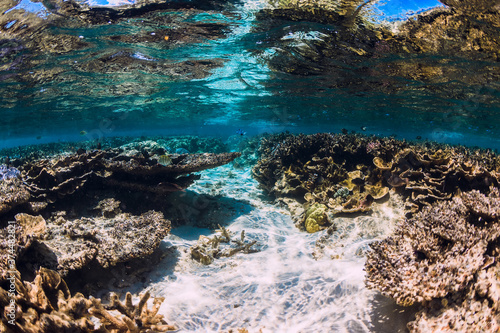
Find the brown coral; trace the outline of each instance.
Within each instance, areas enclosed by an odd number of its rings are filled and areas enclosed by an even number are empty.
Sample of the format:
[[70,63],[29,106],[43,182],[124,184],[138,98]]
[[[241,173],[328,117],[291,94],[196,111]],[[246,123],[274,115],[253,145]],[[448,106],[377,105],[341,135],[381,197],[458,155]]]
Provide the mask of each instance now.
[[[157,313],[164,298],[154,298],[152,310],[147,308],[146,303],[150,296],[149,293],[144,294],[138,304],[133,305],[131,293],[127,293],[125,305],[119,301],[117,295],[112,295],[110,304],[103,305],[100,300],[95,298],[87,299],[79,292],[72,296],[65,282],[57,272],[42,268],[38,272],[33,282],[21,281],[19,272],[11,270],[11,278],[15,283],[17,293],[9,294],[6,289],[0,288],[0,304],[4,310],[0,315],[0,327],[3,332],[16,332],[47,333],[67,331],[78,332],[89,332],[97,329],[101,332],[148,332],[152,330],[159,332],[175,330],[175,326],[169,324]],[[112,310],[118,310],[121,315],[117,315]]]
[[[158,162],[158,158],[145,150],[134,155],[125,154],[123,149],[110,149],[82,152],[67,156],[63,156],[29,162],[22,166],[24,182],[29,193],[22,195],[27,190],[15,188],[16,197],[7,201],[4,206],[9,209],[14,203],[18,204],[28,201],[30,192],[33,201],[38,203],[43,202],[52,203],[61,198],[72,194],[89,186],[101,188],[103,183],[111,188],[118,187],[140,191],[158,193],[163,193],[182,190],[191,185],[200,176],[191,174],[192,173],[219,166],[228,163],[242,154],[238,153],[227,153],[215,154],[211,153],[197,154],[171,155],[172,164],[165,166]],[[13,191],[9,188],[5,190]]]
[[266,149],[253,170],[253,175],[267,191],[279,198],[291,198],[301,203],[307,202],[318,202],[329,206],[334,214],[341,214],[369,212],[373,202],[384,198],[390,193],[390,189],[402,195],[406,201],[406,210],[408,217],[436,201],[449,200],[463,191],[478,190],[488,193],[490,186],[499,186],[500,158],[489,151],[472,151],[462,147],[453,147],[437,145],[414,145],[391,138],[379,138],[356,135],[323,134],[307,135],[281,137],[270,149],[270,139],[265,139]]
[[[137,217],[127,213],[121,213],[111,217],[107,216],[88,218],[84,217],[74,220],[68,220],[62,215],[56,215],[48,221],[47,234],[36,242],[35,247],[31,253],[22,258],[23,261],[36,260],[46,267],[58,270],[63,274],[84,267],[94,260],[101,266],[105,268],[136,258],[145,257],[152,254],[170,230],[170,221],[164,219],[162,213],[150,211]],[[28,257],[34,255],[33,259]]]
[[[407,306],[416,303],[427,305],[417,317],[416,321],[408,326],[414,331],[423,332],[430,328],[449,327],[460,331],[464,328],[469,331],[495,331],[499,321],[490,321],[500,316],[498,301],[497,265],[490,266],[499,259],[500,215],[500,196],[497,189],[493,189],[488,197],[477,191],[467,192],[449,202],[438,202],[400,224],[392,236],[380,242],[373,243],[365,265],[367,274],[366,283],[368,287],[380,290],[383,294],[395,299],[398,304]],[[490,317],[488,323],[483,320]]]
[[8,212],[15,207],[23,204],[27,202],[30,198],[30,194],[20,180],[16,178],[0,181],[0,215]]

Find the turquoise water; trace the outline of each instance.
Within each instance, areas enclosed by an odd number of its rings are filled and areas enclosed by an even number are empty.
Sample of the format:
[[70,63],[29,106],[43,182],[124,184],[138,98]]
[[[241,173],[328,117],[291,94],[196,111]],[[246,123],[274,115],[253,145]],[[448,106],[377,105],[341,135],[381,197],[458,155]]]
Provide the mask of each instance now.
[[[268,2],[256,0],[230,1],[150,1],[151,5],[130,10],[131,1],[81,2],[83,10],[69,11],[60,0],[14,1],[1,4],[0,45],[0,148],[49,142],[100,141],[121,136],[189,135],[218,137],[232,149],[256,134],[287,132],[300,133],[353,132],[420,141],[426,140],[496,149],[500,149],[500,66],[492,51],[461,52],[452,42],[457,36],[449,33],[450,47],[435,52],[391,50],[387,44],[376,42],[369,23],[353,29],[338,21],[327,21],[324,17],[294,20],[282,16],[270,17],[262,9],[271,7]],[[252,332],[405,332],[414,309],[405,310],[364,285],[364,255],[369,243],[386,238],[404,215],[403,204],[396,196],[376,208],[373,214],[334,220],[339,229],[332,238],[325,230],[310,235],[296,228],[289,211],[270,199],[252,176],[250,165],[239,168],[227,165],[204,172],[188,191],[171,194],[172,202],[180,203],[166,219],[189,213],[186,225],[176,225],[161,245],[175,253],[154,266],[146,280],[117,288],[116,280],[103,282],[101,293],[133,291],[135,297],[147,290],[166,299],[159,312],[185,332],[223,332],[247,327]],[[259,252],[220,259],[208,267],[191,259],[189,248],[215,231],[205,227],[222,224],[238,236],[244,229],[248,239],[258,241]],[[370,19],[373,25],[385,21],[389,31],[397,31],[396,19],[408,19],[409,14],[440,5],[435,1],[391,1],[380,3]],[[488,25],[492,44],[498,46],[499,26]],[[430,34],[416,37],[422,45],[435,43]],[[98,6],[128,5],[112,9]]]
[[[343,128],[368,134],[395,135],[399,138],[419,138],[493,148],[499,148],[500,99],[497,62],[458,54],[375,54],[371,56],[348,55],[344,58],[310,56],[311,49],[319,54],[329,47],[324,37],[345,31],[337,25],[300,21],[268,20],[257,13],[267,4],[255,1],[243,1],[234,3],[222,2],[201,3],[175,2],[148,12],[132,13],[88,25],[71,19],[61,20],[44,27],[43,38],[36,49],[24,48],[14,41],[2,45],[0,146],[68,140],[86,140],[118,135],[186,134],[228,137],[241,127],[248,135],[284,131],[314,133],[323,131],[338,132]],[[410,10],[419,11],[412,2],[403,9],[397,1],[380,7],[390,17]],[[339,44],[346,48],[368,45],[370,41],[355,36]],[[384,70],[400,63],[415,64],[414,75],[396,69]],[[425,77],[426,67],[439,67],[441,75]],[[50,44],[55,38],[63,41],[51,51]],[[436,3],[422,2],[419,8],[427,8]],[[44,17],[55,17],[47,9]]]

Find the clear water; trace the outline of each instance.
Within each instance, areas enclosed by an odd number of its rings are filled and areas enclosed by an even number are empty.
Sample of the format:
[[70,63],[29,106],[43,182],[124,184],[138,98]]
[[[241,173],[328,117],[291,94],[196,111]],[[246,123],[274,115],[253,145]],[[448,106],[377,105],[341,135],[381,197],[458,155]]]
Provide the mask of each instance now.
[[[0,148],[36,143],[93,140],[122,135],[186,135],[217,136],[225,140],[241,129],[249,136],[284,131],[310,133],[346,130],[413,140],[417,138],[500,149],[500,94],[498,62],[464,57],[458,54],[385,55],[348,62],[330,59],[315,63],[300,53],[339,28],[331,24],[283,21],[268,27],[257,19],[258,10],[267,4],[255,0],[232,3],[203,4],[192,10],[164,9],[134,17],[93,25],[76,24],[70,20],[48,26],[45,31],[54,38],[70,36],[81,43],[78,48],[59,53],[31,51],[17,47],[16,42],[0,45]],[[249,238],[259,241],[261,252],[219,260],[209,267],[193,262],[186,251],[199,237],[213,231],[188,226],[174,229],[164,244],[177,247],[178,256],[154,269],[148,283],[134,286],[137,293],[147,289],[166,299],[160,311],[184,332],[216,332],[245,327],[254,332],[403,332],[408,314],[363,285],[363,250],[369,242],[387,236],[401,213],[398,203],[392,203],[368,219],[340,221],[342,239],[332,239],[319,257],[316,243],[326,232],[310,235],[298,230],[284,210],[266,201],[247,170],[235,170],[237,177],[229,179],[227,166],[204,172],[202,178],[190,189],[196,193],[207,193],[215,188],[221,196],[236,200],[235,210],[242,210],[226,224],[235,234],[244,229]],[[381,9],[389,19],[436,5],[433,1],[402,3],[389,0]],[[374,69],[387,67],[395,62],[423,64],[411,78],[402,74],[389,75]],[[224,25],[216,37],[191,30],[186,37],[181,34],[194,23]],[[10,5],[37,13],[41,20],[54,15],[37,4],[24,0]],[[121,57],[130,61],[111,70],[98,70],[99,61]],[[282,68],[297,61],[308,64],[309,75],[290,74]],[[426,66],[436,66],[449,75],[423,79],[418,70]],[[197,61],[206,61],[214,66],[198,73]],[[157,63],[172,68],[163,72],[154,69]],[[130,3],[109,1],[112,6]],[[89,2],[93,5],[105,5],[109,2]],[[166,31],[159,39],[147,39]],[[183,67],[175,65],[186,61],[191,62]]]
[[[166,297],[160,312],[168,320],[176,324],[182,332],[224,332],[245,328],[252,332],[405,332],[405,325],[412,311],[397,306],[391,301],[364,287],[364,258],[362,254],[369,242],[386,237],[403,214],[402,203],[395,199],[378,207],[374,213],[369,216],[335,219],[339,231],[322,243],[325,247],[319,248],[317,241],[326,237],[326,232],[308,234],[298,230],[285,210],[264,200],[265,196],[250,175],[250,170],[235,170],[229,166],[223,166],[203,173],[202,178],[189,189],[199,195],[213,195],[215,190],[217,194],[227,199],[218,209],[207,215],[228,215],[227,228],[236,238],[245,229],[245,240],[259,242],[253,247],[260,252],[247,254],[240,253],[232,257],[216,259],[210,266],[205,266],[191,259],[189,248],[196,244],[199,236],[208,236],[213,233],[209,229],[187,226],[175,228],[165,241],[165,246],[175,246],[177,255],[167,258],[150,273],[148,281],[131,287],[137,294],[147,289],[153,295]],[[187,211],[207,210],[208,203],[193,199],[193,203],[185,201]]]
[[[13,51],[5,46],[0,87],[0,146],[63,140],[84,140],[125,134],[181,134],[229,136],[241,127],[250,135],[266,132],[288,131],[313,133],[323,131],[337,132],[342,128],[358,131],[362,128],[369,134],[392,135],[412,139],[418,136],[429,139],[453,143],[465,143],[497,148],[500,135],[499,109],[498,62],[449,55],[387,56],[355,59],[350,63],[336,63],[335,58],[312,64],[314,76],[290,75],[275,66],[298,61],[309,62],[300,52],[301,48],[314,47],[314,41],[339,28],[331,24],[283,21],[269,28],[255,18],[258,9],[267,6],[262,2],[248,0],[191,10],[160,10],[137,17],[119,19],[109,23],[90,25],[75,24],[67,20],[48,27],[47,33],[54,38],[69,36],[84,43],[73,51],[54,53],[46,51],[48,42],[44,42],[45,52]],[[90,69],[97,59],[115,55],[126,52],[126,57],[145,62],[175,64],[183,61],[216,60],[221,66],[208,70],[205,77],[183,73],[174,75],[154,71],[148,72],[131,65],[105,72]],[[199,35],[193,41],[188,38],[150,41],[139,38],[169,29],[173,33],[184,30],[191,23],[208,23],[225,24],[224,32],[216,38]],[[389,76],[373,68],[390,66],[393,61],[439,67],[447,77],[420,78],[418,66],[413,79],[401,73]],[[409,9],[417,10],[410,1],[405,9],[397,2],[388,2],[379,9],[385,9],[390,17]],[[436,3],[423,1],[420,8],[428,8]],[[18,7],[30,8],[25,0]]]

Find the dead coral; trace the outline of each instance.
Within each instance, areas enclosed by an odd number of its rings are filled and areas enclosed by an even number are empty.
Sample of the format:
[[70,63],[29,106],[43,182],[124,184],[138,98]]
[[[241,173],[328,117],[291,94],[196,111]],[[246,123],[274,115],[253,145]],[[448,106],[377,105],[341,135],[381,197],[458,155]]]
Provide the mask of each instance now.
[[[119,301],[116,295],[112,296],[110,305],[102,305],[100,299],[86,299],[80,292],[72,296],[65,282],[57,272],[42,268],[38,271],[33,282],[21,281],[19,272],[13,270],[10,277],[15,284],[17,292],[12,296],[4,289],[0,287],[0,305],[5,309],[0,315],[0,329],[4,332],[19,332],[48,333],[65,331],[80,332],[149,332],[153,330],[157,332],[164,332],[177,329],[168,323],[157,313],[164,298],[154,298],[152,310],[147,308],[146,303],[150,296],[148,292],[142,296],[139,304],[133,305],[131,294],[127,293],[125,305]],[[118,314],[112,310],[119,310]]]
[[467,192],[447,202],[438,202],[417,214],[413,218],[402,221],[392,236],[380,242],[372,243],[365,267],[367,274],[366,283],[369,288],[376,289],[395,300],[398,304],[406,306],[419,303],[424,306],[414,322],[409,324],[411,330],[417,332],[434,331],[439,328],[458,330],[493,332],[497,331],[500,315],[498,302],[499,298],[497,275],[498,265],[491,265],[500,259],[500,195],[495,187],[487,197],[478,191]]
[[[224,227],[219,226],[220,235],[215,235],[212,237],[200,236],[200,237],[196,245],[192,246],[190,250],[192,258],[197,261],[205,265],[209,265],[216,259],[223,257],[230,257],[240,252],[247,253],[252,253],[260,251],[251,247],[257,244],[256,240],[248,242],[245,241],[245,233],[243,229],[239,238],[232,239],[232,236],[230,231]],[[231,246],[232,242],[236,246]]]
[[[111,217],[100,217],[88,218],[84,217],[74,220],[67,219],[60,215],[56,215],[48,220],[47,233],[42,240],[38,240],[36,249],[37,255],[37,260],[42,261],[45,267],[57,270],[64,274],[71,270],[79,269],[87,265],[94,260],[101,266],[106,268],[131,259],[148,256],[153,253],[170,230],[170,221],[164,219],[162,213],[150,211],[137,217],[127,213],[121,213]],[[23,258],[24,261],[30,258]]]

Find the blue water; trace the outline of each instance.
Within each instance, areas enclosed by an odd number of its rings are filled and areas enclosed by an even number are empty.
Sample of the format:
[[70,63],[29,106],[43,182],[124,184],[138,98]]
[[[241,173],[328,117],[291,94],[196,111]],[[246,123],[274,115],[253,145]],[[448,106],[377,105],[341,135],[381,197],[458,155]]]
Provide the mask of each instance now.
[[[498,62],[455,55],[426,54],[352,58],[351,62],[336,58],[310,59],[303,53],[310,49],[317,49],[324,37],[341,30],[337,25],[298,21],[277,21],[270,25],[256,15],[260,9],[266,7],[266,3],[258,1],[198,5],[196,9],[184,10],[193,3],[174,2],[182,9],[162,9],[140,15],[89,25],[65,20],[49,24],[43,32],[52,38],[73,38],[71,43],[64,41],[55,52],[49,51],[48,42],[43,42],[43,51],[26,48],[19,50],[4,45],[0,89],[0,147],[43,142],[93,140],[111,136],[160,134],[165,135],[187,134],[228,137],[241,127],[249,135],[286,131],[311,133],[323,131],[338,132],[343,128],[353,131],[411,139],[419,138],[493,148],[499,148],[500,99],[498,83],[494,78],[498,73]],[[379,19],[390,19],[411,11],[416,12],[439,4],[433,1],[407,2],[391,1],[378,5]],[[397,72],[390,74],[382,68],[401,63],[418,63],[413,76]],[[439,67],[443,73],[453,73],[438,79],[419,76],[419,65]],[[39,3],[32,4],[25,0],[16,7],[29,9],[46,18],[55,17],[50,10],[40,11]],[[113,57],[128,61],[111,68],[99,66],[105,60]],[[216,30],[188,30],[197,24],[214,24]],[[297,63],[305,69],[297,74],[288,73],[287,67]],[[199,61],[207,61],[206,67],[191,64]],[[56,3],[48,7],[54,12],[58,8]],[[173,35],[165,41],[160,34]],[[156,70],[155,66],[164,66],[165,70]]]

